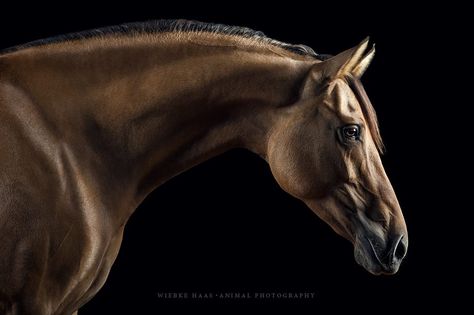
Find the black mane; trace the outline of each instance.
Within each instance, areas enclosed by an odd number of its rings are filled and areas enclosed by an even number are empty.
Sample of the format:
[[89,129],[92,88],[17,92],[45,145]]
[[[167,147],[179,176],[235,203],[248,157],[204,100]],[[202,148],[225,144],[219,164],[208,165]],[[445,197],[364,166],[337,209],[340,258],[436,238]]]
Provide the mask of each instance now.
[[206,32],[230,35],[253,39],[257,41],[274,45],[301,55],[308,55],[320,59],[324,59],[324,56],[316,53],[310,47],[303,45],[292,45],[269,38],[263,33],[246,27],[230,26],[222,24],[216,24],[185,20],[176,20],[155,20],[144,22],[129,23],[67,34],[34,41],[5,49],[0,52],[2,54],[12,52],[31,47],[35,47],[68,41],[80,40],[89,38],[102,37],[109,35],[113,35],[122,34],[126,35],[145,34],[163,33],[168,32]]

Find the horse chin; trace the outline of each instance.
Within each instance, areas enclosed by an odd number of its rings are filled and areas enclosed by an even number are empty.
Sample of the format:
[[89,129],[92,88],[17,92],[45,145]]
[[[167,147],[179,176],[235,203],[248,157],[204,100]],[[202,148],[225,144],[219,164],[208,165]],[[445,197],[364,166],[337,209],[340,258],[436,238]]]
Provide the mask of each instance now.
[[369,272],[374,275],[392,275],[396,273],[399,269],[399,265],[392,266],[390,269],[384,268],[379,258],[375,252],[372,246],[366,237],[362,236],[356,238],[356,242],[354,244],[354,257],[357,263]]

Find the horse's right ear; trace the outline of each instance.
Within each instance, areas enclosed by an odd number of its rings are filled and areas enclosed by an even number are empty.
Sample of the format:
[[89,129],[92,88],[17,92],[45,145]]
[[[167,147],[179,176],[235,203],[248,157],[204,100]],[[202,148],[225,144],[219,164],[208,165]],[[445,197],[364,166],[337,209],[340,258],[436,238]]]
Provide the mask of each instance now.
[[317,92],[317,89],[322,83],[346,76],[350,74],[352,75],[361,76],[370,62],[373,56],[374,48],[367,54],[367,58],[363,57],[368,45],[369,39],[368,37],[354,47],[338,54],[326,60],[313,65],[306,77],[304,81],[302,92],[302,98],[314,96]]
[[359,66],[368,47],[369,37],[364,39],[364,40],[354,47],[344,51],[322,62],[323,68],[322,70],[324,74],[323,75],[331,79],[340,78],[353,73],[354,69]]

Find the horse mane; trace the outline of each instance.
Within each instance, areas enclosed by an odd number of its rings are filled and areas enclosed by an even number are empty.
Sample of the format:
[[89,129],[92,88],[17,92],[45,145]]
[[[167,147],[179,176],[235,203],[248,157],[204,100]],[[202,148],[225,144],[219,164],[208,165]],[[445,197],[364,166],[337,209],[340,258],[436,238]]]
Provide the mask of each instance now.
[[382,153],[386,150],[381,136],[377,118],[375,110],[368,96],[365,91],[361,82],[359,79],[351,76],[346,78],[349,85],[355,94],[361,107],[363,114],[368,126],[367,126],[372,137],[379,152]]
[[193,32],[197,33],[202,32],[221,34],[234,36],[251,39],[257,42],[277,46],[297,54],[312,56],[318,59],[324,59],[326,55],[319,55],[311,48],[305,45],[294,45],[275,40],[266,36],[263,32],[244,27],[232,26],[220,24],[207,23],[189,20],[177,19],[164,19],[142,22],[138,22],[122,24],[78,32],[66,34],[38,40],[8,48],[0,51],[0,55],[13,52],[32,47],[37,47],[51,44],[85,39],[118,35],[129,35],[134,36],[144,34],[152,34],[172,32],[185,33]]

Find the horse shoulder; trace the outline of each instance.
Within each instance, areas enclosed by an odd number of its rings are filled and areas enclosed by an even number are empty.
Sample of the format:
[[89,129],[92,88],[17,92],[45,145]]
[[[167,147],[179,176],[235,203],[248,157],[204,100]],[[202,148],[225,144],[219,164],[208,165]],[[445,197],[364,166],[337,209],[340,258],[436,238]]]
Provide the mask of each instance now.
[[117,238],[107,223],[107,217],[102,214],[102,203],[93,199],[95,194],[86,179],[79,176],[80,165],[68,153],[67,146],[61,145],[45,126],[39,116],[31,112],[24,116],[17,110],[29,110],[31,101],[16,87],[10,82],[3,81],[0,74],[0,160],[0,261],[0,314],[13,314],[18,312],[28,314],[53,314],[59,309],[75,311],[71,307],[76,304],[95,286],[102,284],[105,280],[96,280],[107,274],[119,248],[110,251],[112,238]]

